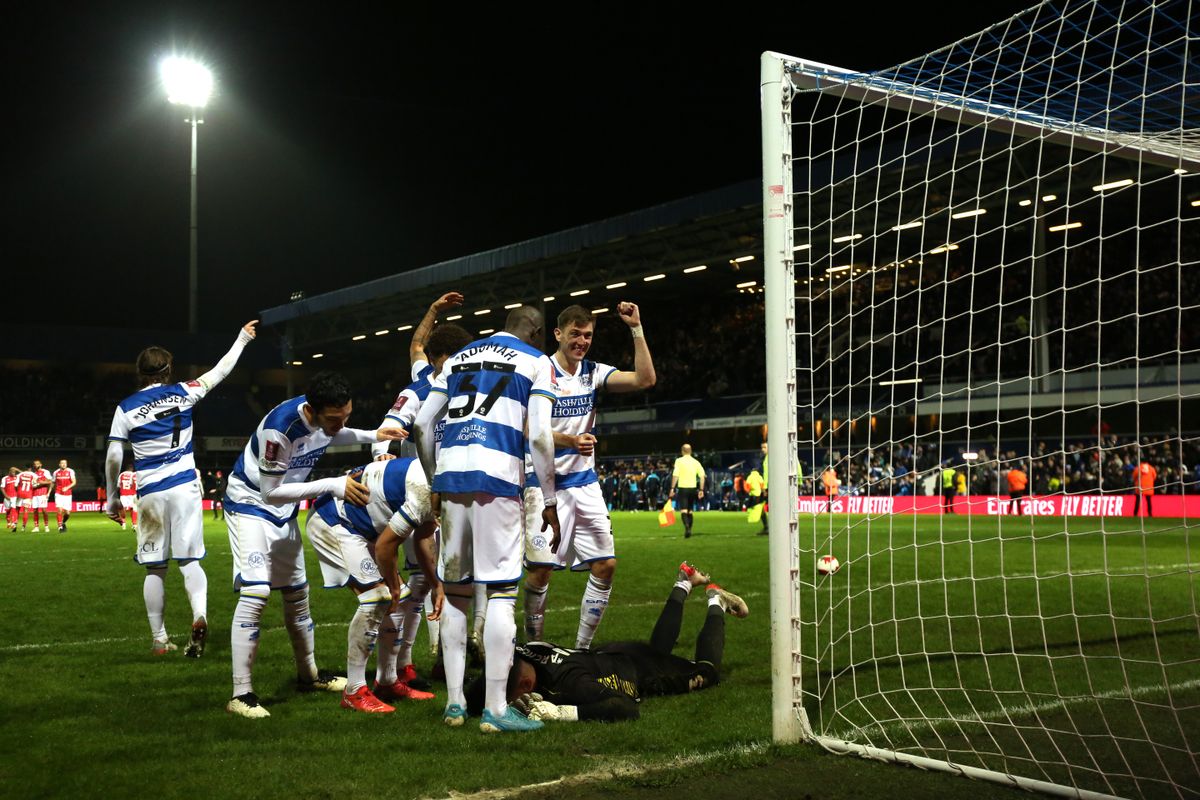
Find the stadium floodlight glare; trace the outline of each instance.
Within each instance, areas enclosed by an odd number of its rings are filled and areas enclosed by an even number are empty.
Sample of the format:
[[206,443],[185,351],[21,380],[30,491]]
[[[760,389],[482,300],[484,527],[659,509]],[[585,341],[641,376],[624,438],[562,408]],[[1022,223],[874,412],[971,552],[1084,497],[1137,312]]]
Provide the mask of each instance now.
[[1018,205],[1022,207],[1026,207],[1032,204],[1033,201],[1028,199],[1024,199],[1019,201]]
[[919,221],[915,221],[907,223],[901,224],[892,227],[891,231],[901,231],[909,229],[918,228],[923,226],[923,222]]
[[793,252],[795,252],[809,249],[812,245],[808,243],[797,245],[793,247]]
[[302,366],[303,362],[299,360],[290,361],[291,365],[298,366]]
[[167,94],[169,102],[194,108],[203,108],[211,97],[213,86],[213,77],[211,71],[203,65],[194,60],[176,56],[172,56],[162,60],[159,65],[160,77]]
[[590,293],[590,289],[583,289],[570,292],[570,296],[573,297],[579,296],[586,295]]
[[462,319],[463,315],[461,313],[456,315],[451,315],[446,318],[447,321],[453,321],[457,320]]
[[315,353],[310,357],[313,359],[319,359],[324,357],[324,353]]
[[606,289],[610,290],[625,287],[627,284],[627,282],[622,281],[606,285]]
[[199,112],[207,103],[212,93],[213,79],[211,71],[194,60],[173,56],[161,60],[159,67],[160,76],[169,101],[173,104],[181,104],[191,108],[190,118],[186,120],[191,126],[189,255],[189,295],[188,328],[190,334],[198,333],[198,223],[197,200],[197,163]]
[[490,313],[491,309],[481,309],[474,312],[473,311],[473,315],[478,316],[485,315]]
[[504,308],[506,310],[510,310],[515,309],[521,307],[522,303],[511,303],[505,305]]
[[608,312],[610,309],[607,307],[603,307],[590,310],[593,315],[596,315]]
[[414,325],[407,324],[397,328],[397,332],[401,332],[412,329]]
[[1052,202],[1058,199],[1056,194],[1048,194],[1041,197],[1042,202]]
[[493,333],[495,329],[491,328],[486,329],[479,330],[479,335],[487,335]]
[[352,337],[352,341],[357,341],[362,340],[366,338],[366,334],[360,334]]
[[851,269],[853,265],[848,264],[841,266],[831,267],[826,270],[826,273],[830,275],[846,271]]
[[685,274],[689,274],[698,272],[703,271],[707,269],[707,265],[692,266],[694,267],[685,268],[683,271]]
[[1063,224],[1051,226],[1047,230],[1051,232],[1059,232],[1078,228],[1082,227],[1082,222],[1069,222]]
[[1099,192],[1126,187],[1134,184],[1133,179],[1123,179],[1092,186],[1092,191]]
[[835,243],[842,243],[862,238],[863,234],[859,233],[855,233],[853,234],[836,237],[832,240]]
[[650,282],[662,279],[666,277],[666,273],[660,273],[653,275],[649,276],[645,276],[643,279],[644,282]]
[[948,243],[937,247],[929,251],[930,256],[960,249],[958,244]]
[[1187,174],[1187,170],[1182,168],[1177,168],[1173,170],[1173,173],[1177,175],[1182,175]]
[[962,453],[962,458],[967,461],[973,461],[978,460],[979,456],[977,452],[970,451]]
[[1200,199],[1190,201],[1190,205],[1193,207],[1200,207]]
[[960,219],[983,215],[988,212],[985,208],[978,208],[976,209],[954,213],[950,214],[952,219]]
[[386,335],[390,333],[390,329],[383,329],[375,332],[374,333],[375,336],[379,336]]
[[745,282],[736,284],[736,288],[742,289],[752,287],[757,285],[757,281],[752,280]]
[[922,382],[922,378],[910,378],[908,379],[898,379],[885,381],[881,381],[879,385],[882,386],[888,386],[905,385],[918,384]]
[[555,300],[555,296],[545,296],[547,297],[543,297],[543,302],[551,302]]
[[730,260],[730,263],[734,263],[734,264],[752,261],[755,259],[755,255],[747,255],[745,256],[738,257]]

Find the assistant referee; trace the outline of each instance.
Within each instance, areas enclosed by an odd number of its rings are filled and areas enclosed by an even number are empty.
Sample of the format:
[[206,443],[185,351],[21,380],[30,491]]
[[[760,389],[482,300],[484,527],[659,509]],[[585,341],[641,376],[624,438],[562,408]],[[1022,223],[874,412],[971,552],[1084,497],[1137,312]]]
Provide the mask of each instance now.
[[693,510],[698,499],[703,500],[706,477],[704,470],[700,463],[691,455],[692,451],[690,444],[684,444],[681,449],[681,456],[676,459],[672,475],[669,499],[674,499],[678,496],[675,506],[680,511],[684,526],[685,538],[692,536]]

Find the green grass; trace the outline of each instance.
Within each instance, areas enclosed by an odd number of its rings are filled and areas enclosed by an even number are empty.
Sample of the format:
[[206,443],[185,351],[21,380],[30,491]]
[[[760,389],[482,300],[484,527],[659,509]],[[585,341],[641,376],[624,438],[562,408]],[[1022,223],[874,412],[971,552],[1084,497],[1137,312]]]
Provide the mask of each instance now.
[[[337,696],[296,694],[292,659],[277,596],[268,607],[254,679],[273,717],[257,722],[232,717],[222,710],[230,691],[228,624],[234,604],[228,543],[223,523],[206,520],[212,635],[204,659],[152,658],[141,593],[143,571],[131,562],[134,536],[95,514],[76,514],[67,536],[0,533],[0,679],[5,687],[0,735],[0,781],[6,797],[92,796],[435,797],[590,775],[589,795],[676,796],[702,775],[707,796],[856,797],[900,793],[969,792],[982,798],[1011,796],[1010,791],[937,774],[830,756],[812,747],[771,748],[767,542],[736,514],[698,514],[697,537],[684,541],[679,527],[660,531],[652,514],[613,514],[620,560],[613,598],[598,639],[647,638],[680,560],[690,559],[747,599],[753,612],[746,621],[729,619],[723,685],[692,696],[647,699],[638,723],[557,725],[532,736],[484,737],[473,724],[454,731],[440,725],[441,701],[403,705],[391,716],[356,715],[338,708]],[[835,551],[845,564],[841,572],[802,591],[805,641],[804,683],[813,720],[840,737],[938,747],[952,755],[979,749],[1029,774],[1029,750],[1050,762],[1068,737],[1026,730],[1023,741],[989,720],[1006,712],[1023,725],[1038,717],[1011,709],[1045,699],[1042,692],[1111,694],[1122,686],[1149,687],[1136,699],[1053,705],[1037,711],[1045,725],[1087,735],[1107,726],[1120,736],[1156,739],[1164,747],[1094,745],[1104,764],[1119,772],[1123,756],[1168,761],[1182,784],[1197,787],[1198,774],[1172,747],[1196,748],[1200,727],[1195,711],[1165,714],[1164,682],[1175,686],[1175,705],[1198,707],[1197,568],[1200,556],[1177,521],[1154,522],[1147,537],[1132,523],[1082,521],[1065,529],[1062,520],[946,521],[936,518],[805,519],[801,553]],[[344,666],[346,625],[356,605],[348,592],[313,590],[319,664]],[[572,643],[584,578],[560,573],[552,584],[545,636]],[[179,574],[173,569],[168,578],[167,626],[180,644],[191,619]],[[705,609],[699,596],[689,601],[679,651],[689,655]],[[933,718],[935,724],[905,729],[893,724],[897,715]],[[422,672],[431,666],[423,628],[415,654]],[[986,722],[935,722],[976,711]],[[316,558],[309,552],[310,579],[320,578]],[[1106,565],[1113,579],[1083,573]],[[1135,795],[1140,787],[1127,782],[1114,787]],[[1087,770],[1075,770],[1076,779],[1096,783]],[[1060,575],[1069,554],[1073,577]],[[1161,792],[1162,784],[1148,783],[1140,791]],[[851,724],[876,726],[855,734]],[[1138,577],[1148,565],[1155,578]]]

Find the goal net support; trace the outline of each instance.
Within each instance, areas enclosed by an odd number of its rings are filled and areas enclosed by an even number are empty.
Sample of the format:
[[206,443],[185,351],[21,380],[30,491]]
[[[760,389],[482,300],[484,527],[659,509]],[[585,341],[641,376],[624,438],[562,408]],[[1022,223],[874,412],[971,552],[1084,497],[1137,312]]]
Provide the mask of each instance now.
[[[769,451],[772,457],[769,509],[774,737],[1070,797],[1200,797],[1200,538],[1200,251],[1200,33],[1190,0],[1045,2],[957,43],[885,71],[862,73],[773,53],[762,55],[763,196]],[[816,568],[827,553],[842,564],[832,575]]]

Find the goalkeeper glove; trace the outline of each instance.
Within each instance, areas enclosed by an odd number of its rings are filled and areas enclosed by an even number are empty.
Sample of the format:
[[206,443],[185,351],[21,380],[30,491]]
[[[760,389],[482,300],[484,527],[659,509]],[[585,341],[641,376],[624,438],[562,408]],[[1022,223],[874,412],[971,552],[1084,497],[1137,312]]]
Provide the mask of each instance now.
[[544,700],[540,694],[534,693],[526,693],[517,698],[513,705],[530,719],[545,721],[578,721],[578,711],[576,706],[566,705],[558,705]]

